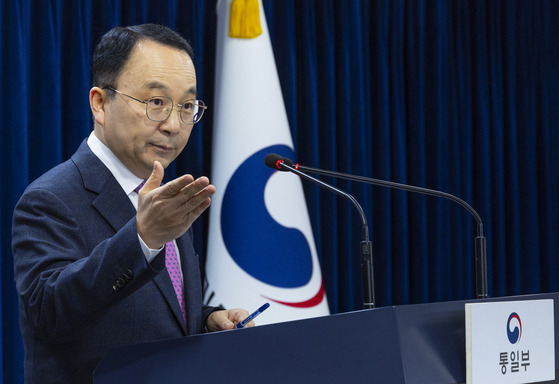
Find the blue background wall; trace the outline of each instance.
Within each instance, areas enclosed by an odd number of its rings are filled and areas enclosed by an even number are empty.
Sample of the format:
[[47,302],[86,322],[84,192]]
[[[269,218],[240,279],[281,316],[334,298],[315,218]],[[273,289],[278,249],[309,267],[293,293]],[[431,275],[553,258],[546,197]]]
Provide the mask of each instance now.
[[[498,296],[557,291],[559,286],[559,98],[559,2],[540,0],[499,1],[393,0],[263,0],[298,160],[302,164],[437,189],[457,195],[471,204],[482,217],[488,244],[489,293]],[[2,380],[7,383],[22,382],[22,348],[18,325],[11,250],[11,218],[14,205],[29,182],[70,156],[92,129],[87,95],[90,87],[90,53],[101,35],[113,26],[152,22],[168,25],[188,38],[195,49],[200,95],[211,107],[170,173],[210,174],[216,20],[215,1],[140,1],[2,0],[0,11],[1,38],[0,43],[1,134],[0,245]],[[354,195],[363,207],[368,219],[373,243],[377,306],[465,299],[475,297],[474,254],[475,222],[467,211],[450,201],[322,178]],[[326,289],[332,313],[361,309],[361,295],[359,255],[360,219],[350,204],[316,187],[304,185],[322,267]],[[197,248],[204,255],[208,215],[195,224]],[[250,112],[250,100],[231,100]]]

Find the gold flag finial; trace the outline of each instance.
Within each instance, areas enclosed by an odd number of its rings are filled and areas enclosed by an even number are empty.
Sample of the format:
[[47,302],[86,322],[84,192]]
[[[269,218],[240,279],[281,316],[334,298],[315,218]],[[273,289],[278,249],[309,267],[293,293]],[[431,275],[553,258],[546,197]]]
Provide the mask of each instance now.
[[254,38],[262,34],[262,30],[260,22],[259,0],[233,0],[231,4],[229,26],[229,36],[236,38]]

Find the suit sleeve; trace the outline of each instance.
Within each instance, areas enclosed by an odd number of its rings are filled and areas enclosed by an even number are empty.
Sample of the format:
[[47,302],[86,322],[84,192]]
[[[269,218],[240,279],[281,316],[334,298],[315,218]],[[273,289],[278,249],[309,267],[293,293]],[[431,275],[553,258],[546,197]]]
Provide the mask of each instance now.
[[93,324],[108,310],[165,269],[163,251],[148,265],[138,240],[135,217],[126,224],[113,236],[102,241],[92,249],[88,249],[79,218],[65,202],[49,191],[34,189],[24,194],[15,209],[13,222],[12,245],[14,257],[15,281],[21,304],[25,309],[26,319],[36,335],[53,343],[63,342],[70,339],[81,330]]

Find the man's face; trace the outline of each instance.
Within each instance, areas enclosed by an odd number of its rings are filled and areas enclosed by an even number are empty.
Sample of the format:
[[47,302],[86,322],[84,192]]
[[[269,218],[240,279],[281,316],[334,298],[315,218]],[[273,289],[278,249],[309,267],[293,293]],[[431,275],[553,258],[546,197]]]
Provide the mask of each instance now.
[[182,152],[189,138],[193,126],[182,122],[176,108],[176,104],[182,104],[185,100],[196,99],[196,83],[195,70],[192,60],[186,52],[151,41],[141,41],[135,47],[116,84],[116,89],[139,100],[145,100],[155,96],[167,96],[175,103],[175,107],[168,118],[161,122],[151,121],[146,115],[146,105],[118,93],[110,100],[106,96],[104,122],[98,136],[126,167],[139,177],[147,179],[152,171],[154,161],[158,160],[165,168]]

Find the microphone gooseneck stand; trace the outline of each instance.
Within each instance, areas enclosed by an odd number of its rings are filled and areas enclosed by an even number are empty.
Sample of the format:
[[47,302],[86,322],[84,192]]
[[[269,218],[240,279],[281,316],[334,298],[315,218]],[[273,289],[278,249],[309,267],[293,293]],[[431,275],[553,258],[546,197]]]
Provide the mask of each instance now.
[[476,282],[476,294],[478,299],[488,298],[487,267],[487,262],[486,239],[483,234],[483,224],[480,216],[467,202],[451,194],[435,190],[387,181],[332,171],[328,171],[296,164],[294,168],[301,171],[339,178],[376,185],[423,194],[446,198],[459,204],[468,210],[476,220],[477,224],[477,236],[475,239],[475,260]]
[[338,195],[351,201],[358,211],[361,217],[362,225],[362,239],[360,247],[362,282],[363,308],[370,309],[375,307],[374,280],[374,275],[372,255],[372,244],[369,238],[369,232],[366,217],[362,208],[353,196],[332,186],[312,177],[280,160],[278,160],[273,168],[284,171],[287,170],[306,180],[316,184]]

